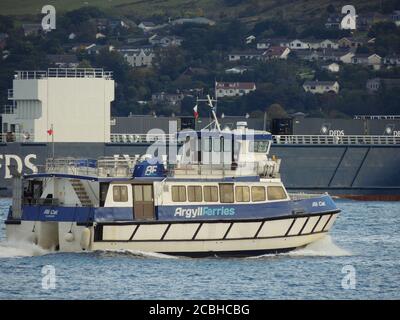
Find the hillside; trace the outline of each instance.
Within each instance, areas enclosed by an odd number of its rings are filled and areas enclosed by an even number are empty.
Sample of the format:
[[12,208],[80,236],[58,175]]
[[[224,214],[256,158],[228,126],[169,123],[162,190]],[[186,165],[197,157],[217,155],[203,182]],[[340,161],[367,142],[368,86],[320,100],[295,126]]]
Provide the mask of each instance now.
[[[225,0],[109,0],[90,0],[86,1],[78,0],[33,0],[29,1],[21,0],[2,0],[0,4],[0,11],[2,15],[32,15],[39,14],[43,5],[48,4],[54,5],[59,12],[67,11],[85,6],[95,6],[116,14],[135,17],[148,17],[160,15],[175,16],[205,16],[216,19],[233,17],[242,19],[249,22],[257,21],[260,17],[279,16],[286,19],[290,18],[296,20],[302,21],[315,19],[326,13],[326,7],[333,1],[327,0]],[[359,12],[380,8],[381,1],[361,0],[355,0],[351,2]],[[335,1],[334,4],[337,8],[348,3],[348,1]],[[383,4],[392,0],[382,1]]]

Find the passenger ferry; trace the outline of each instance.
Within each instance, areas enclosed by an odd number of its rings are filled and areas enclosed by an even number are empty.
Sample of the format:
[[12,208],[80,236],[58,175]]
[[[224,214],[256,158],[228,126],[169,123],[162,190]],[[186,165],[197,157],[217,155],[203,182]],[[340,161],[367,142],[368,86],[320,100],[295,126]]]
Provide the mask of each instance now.
[[181,154],[175,160],[145,156],[136,156],[123,158],[77,159],[48,159],[44,171],[20,176],[15,169],[13,177],[13,204],[6,219],[7,238],[29,241],[44,248],[70,252],[101,250],[124,250],[143,251],[186,256],[247,256],[289,251],[304,246],[321,238],[329,231],[340,211],[328,194],[290,197],[279,177],[280,160],[268,157],[272,139],[271,133],[249,130],[244,123],[239,123],[237,129],[230,131],[221,131],[218,125],[216,129],[187,133]]

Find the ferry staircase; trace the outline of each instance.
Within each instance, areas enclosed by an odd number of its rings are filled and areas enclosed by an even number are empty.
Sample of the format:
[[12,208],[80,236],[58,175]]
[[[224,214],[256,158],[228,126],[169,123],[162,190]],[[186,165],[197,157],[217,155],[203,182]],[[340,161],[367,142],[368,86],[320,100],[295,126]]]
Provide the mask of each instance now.
[[70,181],[74,190],[76,193],[83,207],[91,207],[93,206],[92,202],[89,197],[81,181],[77,179],[71,179]]

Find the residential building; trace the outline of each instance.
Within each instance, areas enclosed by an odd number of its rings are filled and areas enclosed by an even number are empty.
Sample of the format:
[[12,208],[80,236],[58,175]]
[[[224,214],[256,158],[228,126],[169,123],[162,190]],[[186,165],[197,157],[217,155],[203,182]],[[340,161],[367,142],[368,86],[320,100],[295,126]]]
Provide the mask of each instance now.
[[137,26],[145,32],[150,31],[156,28],[156,24],[152,22],[148,21],[144,21],[142,22]]
[[157,93],[152,94],[152,102],[156,104],[159,103],[176,106],[174,105],[179,105],[184,98],[184,94],[180,92],[174,93],[159,92]]
[[89,54],[98,54],[103,50],[108,51],[110,52],[114,50],[114,46],[110,45],[105,45],[91,44],[87,46],[83,49]]
[[42,28],[41,24],[37,23],[26,23],[28,24],[23,24],[22,26],[25,37],[26,36],[34,35],[35,36],[39,34],[41,32]]
[[156,46],[166,47],[175,46],[181,46],[182,43],[184,39],[182,37],[174,36],[160,36],[156,34],[149,38],[149,43]]
[[155,55],[154,51],[150,48],[121,48],[117,50],[117,51],[121,53],[128,63],[133,67],[148,67],[152,66],[153,60],[155,56]]
[[314,94],[335,93],[336,95],[339,91],[339,83],[336,81],[321,81],[315,80],[317,81],[306,81],[303,85],[304,90],[313,94]]
[[395,26],[400,26],[400,10],[395,10],[391,15],[391,20],[397,25]]
[[346,53],[344,53],[344,54],[340,56],[339,60],[345,64],[349,64],[352,63],[352,58],[354,57],[355,53],[351,51],[350,51]]
[[251,50],[249,51],[244,51],[231,53],[228,57],[229,61],[233,61],[250,60],[254,59],[255,60],[262,60],[264,57],[264,51]]
[[230,74],[242,74],[250,69],[248,68],[250,67],[242,66],[238,66],[228,69],[225,70],[225,73]]
[[216,85],[216,94],[218,98],[229,97],[242,96],[250,93],[251,92],[256,90],[256,84],[252,82],[217,82]]
[[325,22],[325,27],[328,29],[339,29],[340,27],[341,22],[344,16],[336,14],[331,14],[327,19],[326,24]]
[[301,50],[310,49],[310,46],[308,42],[303,40],[297,39],[295,39],[289,43],[289,48],[292,50]]
[[344,37],[338,40],[339,47],[346,48],[356,48],[362,46],[364,42],[362,40],[351,37]]
[[170,23],[173,25],[192,24],[208,25],[211,26],[215,25],[215,21],[209,19],[204,17],[195,17],[193,18],[183,18],[175,20]]
[[400,87],[400,79],[379,78],[372,78],[374,79],[369,79],[366,84],[366,88],[369,93],[375,93],[381,89],[383,87],[385,87],[385,89],[399,89]]
[[375,70],[379,70],[381,66],[382,62],[382,58],[379,55],[375,54],[355,54],[352,58],[351,60],[353,64],[358,64],[370,66]]
[[400,66],[400,55],[394,54],[390,55],[387,56],[383,58],[383,64],[389,67],[394,66]]
[[77,55],[69,54],[64,54],[60,55],[54,54],[50,54],[52,55],[47,55],[47,58],[51,64],[55,65],[58,68],[75,68],[79,65],[79,61],[76,56]]
[[322,66],[322,69],[329,71],[333,73],[336,73],[340,71],[340,67],[339,64],[334,62],[335,63],[331,63],[327,65]]
[[269,48],[264,52],[265,59],[282,59],[286,60],[291,51],[289,48],[285,47],[275,46],[273,46]]

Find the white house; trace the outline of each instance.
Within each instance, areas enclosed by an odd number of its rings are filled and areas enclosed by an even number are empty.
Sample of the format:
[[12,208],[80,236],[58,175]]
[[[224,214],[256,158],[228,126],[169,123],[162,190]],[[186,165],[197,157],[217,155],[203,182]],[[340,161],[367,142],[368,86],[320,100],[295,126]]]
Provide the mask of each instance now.
[[256,84],[252,82],[217,82],[216,85],[216,94],[218,98],[227,97],[243,96],[251,92],[256,90]]
[[318,81],[306,81],[303,85],[304,90],[307,92],[311,92],[313,94],[335,93],[337,94],[339,91],[339,83],[336,81],[320,81],[316,80]]
[[333,40],[327,39],[323,40],[319,43],[321,49],[332,49],[336,50],[339,49],[339,43]]
[[245,51],[241,52],[236,52],[229,54],[228,58],[230,62],[231,61],[249,60],[253,59],[257,60],[261,60],[263,57],[263,53],[265,52],[259,51]]
[[155,55],[153,51],[153,50],[145,48],[128,48],[124,49],[118,49],[118,50],[132,67],[148,67],[152,65]]
[[174,36],[160,36],[156,34],[155,34],[148,39],[150,44],[154,45],[158,45],[164,47],[177,46],[181,46],[182,43],[184,39],[182,37]]
[[156,25],[152,22],[146,21],[141,22],[138,26],[141,29],[146,32],[152,30],[156,28]]
[[289,43],[289,48],[292,50],[301,50],[310,49],[309,43],[305,41],[299,40],[301,39],[295,39]]
[[352,58],[353,58],[355,54],[352,52],[350,51],[346,53],[341,56],[340,56],[339,60],[344,63],[347,64],[353,63],[352,62]]
[[323,69],[327,70],[333,73],[336,73],[340,71],[340,67],[339,64],[335,63],[332,63],[324,66],[322,66],[322,70]]
[[257,38],[253,35],[251,35],[247,37],[246,38],[245,40],[246,44],[250,44],[254,42],[256,39]]

